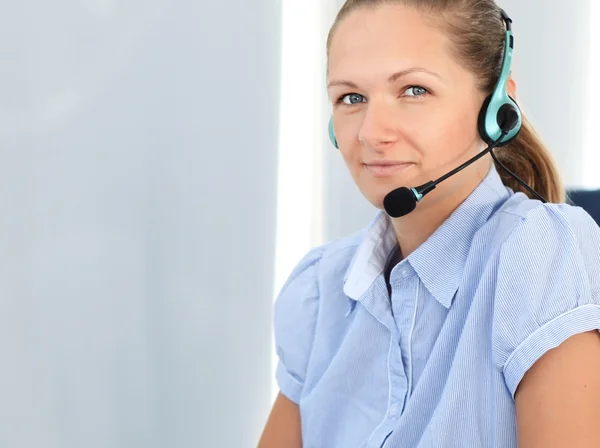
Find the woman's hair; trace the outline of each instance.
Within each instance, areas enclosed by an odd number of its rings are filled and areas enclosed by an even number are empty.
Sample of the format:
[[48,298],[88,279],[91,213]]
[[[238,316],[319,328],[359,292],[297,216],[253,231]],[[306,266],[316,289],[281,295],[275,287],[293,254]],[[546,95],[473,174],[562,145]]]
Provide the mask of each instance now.
[[[487,95],[491,94],[500,75],[506,29],[499,9],[494,0],[347,0],[339,12],[331,28],[327,41],[327,58],[329,54],[332,38],[339,23],[352,12],[360,8],[373,8],[385,4],[395,4],[413,7],[423,14],[424,18],[447,35],[451,44],[451,50],[453,57],[475,76],[478,89]],[[522,127],[516,139],[504,146],[494,150],[497,159],[549,202],[559,203],[565,201],[565,192],[558,171],[551,155],[527,118],[522,113]],[[530,193],[499,166],[496,167],[504,183],[514,191],[520,191],[531,197]]]

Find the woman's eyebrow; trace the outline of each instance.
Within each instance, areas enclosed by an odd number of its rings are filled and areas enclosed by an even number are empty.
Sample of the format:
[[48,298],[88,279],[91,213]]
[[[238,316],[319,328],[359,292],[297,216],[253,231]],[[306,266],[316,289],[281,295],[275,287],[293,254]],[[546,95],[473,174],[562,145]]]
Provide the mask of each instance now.
[[[414,67],[408,69],[397,72],[391,75],[388,79],[388,83],[392,83],[404,76],[414,72],[420,72],[429,74],[436,77],[441,80],[441,76],[436,73],[421,67]],[[328,88],[335,86],[347,86],[353,88],[359,88],[356,84],[350,81],[342,80],[333,80],[328,83]]]

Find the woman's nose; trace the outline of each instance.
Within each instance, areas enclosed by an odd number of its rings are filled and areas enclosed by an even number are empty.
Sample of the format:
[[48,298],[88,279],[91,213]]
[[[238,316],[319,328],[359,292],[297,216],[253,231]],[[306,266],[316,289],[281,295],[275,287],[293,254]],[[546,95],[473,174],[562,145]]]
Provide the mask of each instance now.
[[366,146],[375,150],[382,150],[394,145],[398,138],[398,134],[397,123],[394,122],[392,110],[384,105],[376,105],[370,104],[366,111],[359,131],[358,138],[361,143]]

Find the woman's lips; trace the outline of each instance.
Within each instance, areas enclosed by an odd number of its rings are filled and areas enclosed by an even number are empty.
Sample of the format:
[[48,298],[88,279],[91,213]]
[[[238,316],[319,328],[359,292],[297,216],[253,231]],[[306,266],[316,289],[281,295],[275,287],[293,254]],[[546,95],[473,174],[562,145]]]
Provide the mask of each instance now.
[[413,165],[413,163],[397,163],[391,164],[387,163],[385,164],[364,164],[365,169],[372,174],[377,177],[385,177],[393,175],[405,170],[409,167]]

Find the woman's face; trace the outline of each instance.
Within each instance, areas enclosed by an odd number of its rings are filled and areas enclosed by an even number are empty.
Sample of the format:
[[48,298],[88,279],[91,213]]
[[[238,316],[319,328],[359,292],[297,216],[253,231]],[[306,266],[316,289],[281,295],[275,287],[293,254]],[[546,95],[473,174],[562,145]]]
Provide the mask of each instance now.
[[[464,69],[450,56],[449,47],[450,43],[442,33],[424,21],[423,17],[414,9],[396,5],[386,5],[371,9],[360,9],[350,14],[338,25],[331,42],[328,65],[328,95],[333,104],[334,127],[340,150],[354,180],[362,193],[374,206],[381,208],[386,194],[400,186],[416,186],[435,179],[458,166],[485,147],[477,131],[477,118],[485,95],[477,90],[473,75]],[[429,196],[442,193],[473,183],[474,170],[467,170],[442,184]],[[383,168],[382,163],[397,164]]]

